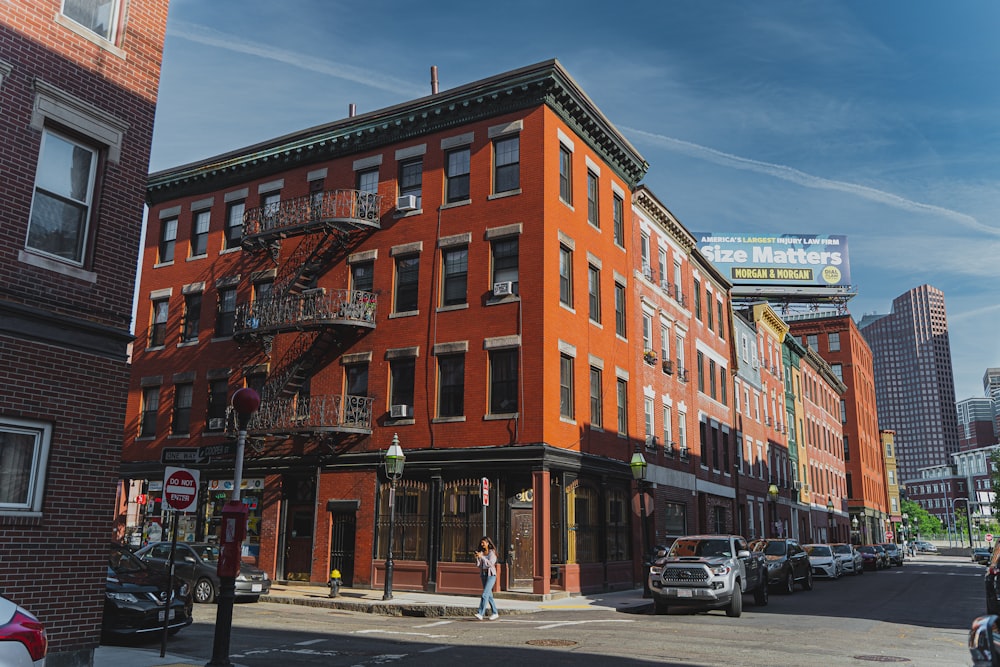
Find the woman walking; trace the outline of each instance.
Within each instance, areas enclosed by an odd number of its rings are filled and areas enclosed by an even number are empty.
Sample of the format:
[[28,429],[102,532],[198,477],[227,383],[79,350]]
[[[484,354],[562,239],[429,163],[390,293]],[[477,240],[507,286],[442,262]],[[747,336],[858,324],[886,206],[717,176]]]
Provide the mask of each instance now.
[[493,596],[493,589],[497,576],[496,564],[497,556],[495,545],[489,537],[485,536],[480,540],[479,549],[475,552],[483,586],[483,591],[479,608],[475,616],[479,621],[484,619],[488,605],[491,612],[488,620],[497,620],[499,616]]

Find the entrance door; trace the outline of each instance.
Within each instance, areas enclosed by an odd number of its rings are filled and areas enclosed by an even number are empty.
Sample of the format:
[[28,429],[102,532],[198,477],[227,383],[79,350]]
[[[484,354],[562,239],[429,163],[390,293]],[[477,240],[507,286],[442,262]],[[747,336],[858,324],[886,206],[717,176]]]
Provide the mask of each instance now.
[[312,561],[312,543],[315,507],[311,505],[304,505],[296,504],[289,507],[285,538],[285,579],[292,581],[309,581],[310,577]]
[[356,526],[356,514],[352,512],[334,512],[332,516],[332,531],[330,559],[331,569],[336,569],[340,571],[343,585],[347,587],[353,587],[353,574]]
[[513,560],[511,567],[510,587],[532,590],[533,584],[533,510],[529,508],[512,508],[511,513],[511,532],[513,543]]

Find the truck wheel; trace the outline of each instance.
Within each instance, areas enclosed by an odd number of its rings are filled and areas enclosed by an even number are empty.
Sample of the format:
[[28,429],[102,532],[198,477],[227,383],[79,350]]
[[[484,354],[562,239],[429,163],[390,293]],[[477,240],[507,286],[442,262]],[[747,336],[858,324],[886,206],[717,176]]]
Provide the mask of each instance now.
[[813,589],[813,576],[810,568],[807,572],[806,577],[802,583],[803,590],[810,591]]
[[742,612],[742,593],[739,586],[737,585],[730,603],[726,608],[726,615],[729,617],[740,617]]
[[768,587],[766,581],[766,573],[763,576],[763,582],[754,592],[754,602],[756,606],[766,606],[769,600]]
[[666,615],[669,609],[668,604],[664,601],[654,597],[654,615]]

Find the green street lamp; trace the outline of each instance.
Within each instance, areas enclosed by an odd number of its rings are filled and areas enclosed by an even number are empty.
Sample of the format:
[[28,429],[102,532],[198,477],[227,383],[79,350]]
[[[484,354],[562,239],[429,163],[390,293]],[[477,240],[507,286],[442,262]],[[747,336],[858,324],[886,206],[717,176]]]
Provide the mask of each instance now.
[[405,455],[399,443],[398,434],[393,434],[392,442],[385,455],[384,462],[386,473],[390,481],[389,505],[390,511],[389,534],[383,600],[392,600],[393,572],[394,568],[393,551],[393,542],[395,527],[395,496],[397,482],[402,475],[405,463]]
[[648,591],[648,560],[650,553],[648,542],[647,515],[644,485],[648,469],[648,465],[638,445],[629,463],[633,478],[636,482],[639,496],[641,519],[641,547],[643,555],[643,567],[644,597],[648,597],[652,594]]
[[768,486],[767,495],[770,503],[771,511],[772,537],[779,537],[778,532],[777,501],[779,494],[779,490],[777,485],[772,483]]

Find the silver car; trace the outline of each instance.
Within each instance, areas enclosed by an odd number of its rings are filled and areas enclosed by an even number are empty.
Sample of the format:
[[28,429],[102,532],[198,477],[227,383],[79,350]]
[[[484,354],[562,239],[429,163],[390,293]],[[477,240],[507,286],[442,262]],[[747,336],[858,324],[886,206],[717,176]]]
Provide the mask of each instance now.
[[838,579],[843,573],[843,567],[842,563],[834,554],[830,545],[826,544],[807,544],[802,546],[808,555],[813,574],[815,577],[823,577],[833,579]]
[[835,543],[830,545],[833,551],[835,556],[840,562],[844,573],[849,573],[855,576],[864,574],[863,557],[852,545],[844,543]]

